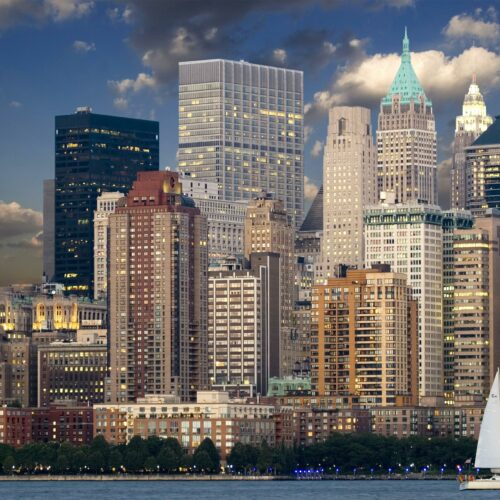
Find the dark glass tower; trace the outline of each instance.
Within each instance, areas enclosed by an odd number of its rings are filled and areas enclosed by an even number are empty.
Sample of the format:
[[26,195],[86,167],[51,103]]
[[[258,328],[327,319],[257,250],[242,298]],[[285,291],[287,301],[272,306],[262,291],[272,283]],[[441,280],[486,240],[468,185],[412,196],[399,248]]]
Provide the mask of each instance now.
[[136,177],[137,172],[159,170],[159,122],[95,114],[88,108],[78,108],[75,114],[56,116],[55,121],[55,270],[54,281],[64,284],[66,291],[85,296],[93,296],[93,213],[98,195],[104,191],[119,191],[127,193]]

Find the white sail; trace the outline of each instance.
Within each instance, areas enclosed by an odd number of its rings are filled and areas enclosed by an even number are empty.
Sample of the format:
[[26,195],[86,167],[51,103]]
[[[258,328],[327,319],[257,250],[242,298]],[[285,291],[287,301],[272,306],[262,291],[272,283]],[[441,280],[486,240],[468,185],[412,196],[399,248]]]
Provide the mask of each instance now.
[[499,375],[498,369],[491,389],[481,424],[480,432],[475,461],[475,467],[478,468],[500,469],[500,398]]

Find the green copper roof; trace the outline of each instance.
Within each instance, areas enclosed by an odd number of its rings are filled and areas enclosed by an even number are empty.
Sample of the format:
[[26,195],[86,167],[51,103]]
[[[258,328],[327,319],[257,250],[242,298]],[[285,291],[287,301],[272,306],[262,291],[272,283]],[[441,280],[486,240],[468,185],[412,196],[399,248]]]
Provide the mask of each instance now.
[[[417,101],[420,95],[425,95],[423,88],[422,88],[413,68],[411,62],[411,56],[409,48],[409,40],[407,35],[407,31],[405,26],[405,34],[403,40],[403,49],[401,59],[401,63],[397,73],[386,96],[382,100],[382,105],[390,105],[392,102],[392,97],[398,93],[401,97],[401,104],[407,104],[412,100]],[[432,106],[432,102],[425,96],[425,101],[427,105]]]

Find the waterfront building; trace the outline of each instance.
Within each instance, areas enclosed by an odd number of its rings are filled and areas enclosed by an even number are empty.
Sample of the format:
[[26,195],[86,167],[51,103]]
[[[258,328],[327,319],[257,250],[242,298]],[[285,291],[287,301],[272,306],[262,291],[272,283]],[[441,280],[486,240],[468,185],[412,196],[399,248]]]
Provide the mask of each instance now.
[[472,211],[475,216],[482,216],[488,208],[500,208],[500,119],[497,117],[491,126],[475,140],[470,146],[465,149],[466,158],[467,192],[466,208]]
[[397,203],[405,203],[411,201],[420,203],[437,204],[436,157],[436,139],[435,122],[431,100],[426,96],[412,67],[408,36],[405,28],[405,32],[400,66],[386,96],[382,98],[378,120],[377,138],[378,158],[378,192],[394,192]]
[[182,195],[182,188],[177,173],[161,171],[157,172],[140,172],[125,200],[109,217],[110,237],[110,287],[108,291],[110,308],[110,378],[111,402],[132,401],[147,394],[175,393],[187,401],[208,384],[207,350],[207,220],[194,205],[192,200]]
[[393,406],[402,401],[416,401],[417,381],[417,331],[415,317],[416,310],[405,274],[390,271],[389,266],[379,266],[373,269],[359,270],[348,269],[344,276],[327,280],[325,284],[316,284],[313,289],[311,340],[311,381],[313,394],[323,396],[343,395],[356,396],[360,406]]
[[362,268],[364,263],[363,208],[377,202],[377,159],[371,131],[371,114],[369,108],[340,106],[330,109],[328,131],[325,143],[323,170],[323,233],[322,242],[323,278],[333,277],[336,265],[343,264]]
[[54,281],[64,284],[66,292],[89,297],[93,297],[94,275],[93,251],[94,245],[93,213],[96,208],[96,198],[104,191],[120,191],[125,193],[129,190],[138,171],[159,170],[159,122],[95,114],[89,108],[77,108],[75,114],[56,116],[55,121],[55,262]]
[[274,199],[272,195],[266,195],[250,201],[247,210],[245,220],[245,229],[244,250],[245,256],[248,260],[251,253],[274,253],[279,254],[279,285],[280,343],[279,367],[276,367],[278,376],[290,375],[298,355],[297,352],[298,344],[293,334],[292,321],[292,316],[295,294],[295,268],[294,253],[295,231],[282,201]]
[[208,361],[209,377],[211,386],[239,393],[245,393],[251,396],[255,393],[266,394],[269,377],[277,376],[280,364],[280,313],[280,291],[279,286],[280,258],[278,254],[268,253],[251,253],[249,269],[232,261],[209,272],[208,315]]
[[465,148],[469,146],[491,125],[493,121],[492,117],[487,114],[486,105],[476,80],[476,76],[474,73],[468,92],[465,96],[462,108],[462,115],[456,117],[455,136],[453,144],[451,176],[451,207],[458,209],[465,209],[467,205],[467,190],[466,153]]
[[70,400],[82,405],[90,405],[105,402],[105,381],[107,374],[107,343],[105,330],[91,332],[83,330],[77,333],[76,341],[58,341],[48,344],[37,346],[37,407],[47,407],[57,401]]
[[42,236],[43,244],[43,272],[44,280],[49,282],[53,280],[55,269],[55,180],[52,179],[43,181],[43,232]]
[[124,195],[119,192],[103,192],[97,199],[97,207],[94,213],[94,249],[93,253],[94,259],[94,300],[107,300],[108,266],[107,256],[108,246],[108,222],[109,214],[114,213],[117,203]]
[[102,435],[109,444],[126,444],[136,435],[146,438],[153,435],[163,438],[172,437],[177,439],[183,448],[191,455],[202,441],[207,437],[213,441],[221,456],[221,460],[225,461],[234,445],[238,442],[245,444],[260,445],[264,439],[272,447],[276,442],[274,415],[276,411],[272,405],[248,404],[240,400],[230,400],[227,392],[209,391],[199,391],[195,402],[184,403],[170,395],[147,395],[134,403],[94,405],[94,436]]
[[4,406],[0,408],[0,443],[18,448],[33,443],[70,443],[74,445],[89,445],[93,438],[93,408],[88,406],[77,406],[74,402],[67,401],[56,403],[46,408],[15,408]]
[[484,405],[489,393],[492,381],[500,363],[500,246],[500,212],[489,208],[484,217],[477,218],[473,229],[455,230],[453,236],[454,280],[453,300],[454,354],[454,387],[455,405]]
[[265,192],[272,192],[281,200],[295,227],[299,227],[303,218],[304,167],[303,148],[303,73],[299,71],[234,61],[217,59],[201,61],[181,62],[179,66],[179,136],[178,167],[181,172],[191,172],[197,179],[217,183],[219,199],[229,201],[249,200]]
[[472,228],[474,220],[470,212],[462,209],[451,209],[443,212],[443,325],[443,336],[444,340],[443,349],[444,362],[443,365],[444,387],[444,403],[447,405],[454,405],[454,390],[455,378],[454,373],[455,369],[454,362],[455,338],[454,286],[455,278],[454,247],[454,231],[460,229],[468,229]]
[[442,400],[443,394],[443,216],[439,207],[414,203],[396,204],[392,193],[388,193],[388,198],[382,204],[367,208],[365,212],[365,232],[366,266],[372,266],[377,263],[389,264],[394,272],[404,274],[411,289],[411,295],[418,303],[419,404],[433,405]]

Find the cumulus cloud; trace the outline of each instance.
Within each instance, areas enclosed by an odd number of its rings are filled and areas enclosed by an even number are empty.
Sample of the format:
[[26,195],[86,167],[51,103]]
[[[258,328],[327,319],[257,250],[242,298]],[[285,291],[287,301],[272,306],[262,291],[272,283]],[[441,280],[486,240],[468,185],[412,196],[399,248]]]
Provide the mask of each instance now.
[[315,197],[317,193],[319,188],[318,187],[308,176],[304,176],[304,196],[305,200],[311,202]]
[[287,51],[283,49],[279,48],[277,48],[273,50],[273,58],[277,63],[281,64],[285,64],[287,59]]
[[19,237],[31,234],[36,234],[41,230],[43,220],[42,213],[31,209],[22,207],[19,203],[15,202],[7,203],[0,200],[0,241],[6,238]]
[[449,39],[454,41],[459,40],[470,39],[481,42],[486,44],[500,41],[500,24],[496,21],[497,17],[495,8],[490,8],[483,14],[482,9],[477,9],[472,16],[465,13],[453,16],[443,30],[444,35]]
[[128,108],[128,101],[126,98],[122,97],[117,97],[113,100],[113,104],[115,108],[122,110],[124,110]]
[[12,100],[9,104],[10,107],[14,108],[18,108],[22,106],[22,104],[21,102],[16,100]]
[[324,143],[322,141],[318,140],[316,140],[312,148],[311,149],[310,154],[313,158],[317,158],[321,153],[322,152],[324,147]]
[[18,24],[40,24],[48,21],[59,22],[86,16],[91,12],[94,6],[94,1],[78,0],[0,0],[0,29],[6,29]]
[[75,52],[80,53],[89,53],[87,52],[95,51],[96,49],[95,43],[90,43],[83,41],[79,40],[75,40],[72,45]]
[[139,73],[135,79],[127,78],[122,80],[116,81],[112,80],[108,81],[108,85],[119,95],[124,95],[130,93],[137,93],[146,88],[153,89],[157,86],[157,82],[155,78],[151,75],[144,73]]
[[[472,47],[453,57],[445,55],[443,51],[431,50],[412,54],[412,60],[415,71],[428,96],[434,100],[435,107],[462,100],[471,78],[471,68],[475,68],[478,80],[483,92],[500,84],[500,55],[481,47]],[[330,87],[315,93],[313,101],[304,107],[309,121],[313,121],[328,111],[333,105],[352,104],[371,106],[377,105],[388,89],[400,64],[400,54],[374,54],[341,69],[336,75]]]

